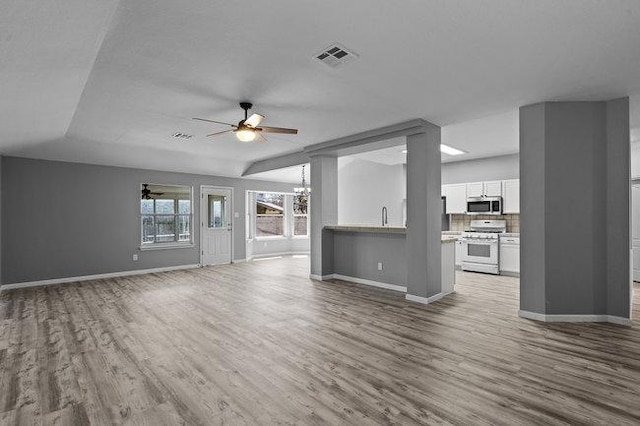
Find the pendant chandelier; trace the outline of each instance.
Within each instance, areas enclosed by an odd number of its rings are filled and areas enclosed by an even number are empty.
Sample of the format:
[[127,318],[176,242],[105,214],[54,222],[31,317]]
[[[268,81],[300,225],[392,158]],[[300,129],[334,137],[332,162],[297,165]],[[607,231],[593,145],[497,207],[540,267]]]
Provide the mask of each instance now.
[[305,176],[305,166],[307,165],[302,165],[301,180],[301,187],[298,187],[294,188],[296,195],[301,196],[307,197],[310,193],[311,192],[310,188],[307,187]]

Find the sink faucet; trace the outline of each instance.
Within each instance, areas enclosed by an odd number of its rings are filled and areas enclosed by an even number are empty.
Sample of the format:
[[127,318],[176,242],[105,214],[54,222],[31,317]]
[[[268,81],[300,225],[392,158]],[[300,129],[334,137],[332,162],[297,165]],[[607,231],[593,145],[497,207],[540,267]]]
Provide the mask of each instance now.
[[388,224],[387,212],[387,208],[388,207],[384,206],[382,208],[382,226],[384,226]]

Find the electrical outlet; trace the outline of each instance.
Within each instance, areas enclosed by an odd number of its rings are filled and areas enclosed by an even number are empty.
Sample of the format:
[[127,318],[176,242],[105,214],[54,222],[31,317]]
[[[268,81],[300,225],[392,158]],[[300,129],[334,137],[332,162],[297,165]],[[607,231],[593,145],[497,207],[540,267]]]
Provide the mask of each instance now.
[[378,262],[377,267],[378,271],[382,271],[383,269],[383,264],[382,262]]
[[234,212],[234,218],[238,218],[240,217],[239,212]]
[[133,261],[138,261],[138,254],[133,254]]

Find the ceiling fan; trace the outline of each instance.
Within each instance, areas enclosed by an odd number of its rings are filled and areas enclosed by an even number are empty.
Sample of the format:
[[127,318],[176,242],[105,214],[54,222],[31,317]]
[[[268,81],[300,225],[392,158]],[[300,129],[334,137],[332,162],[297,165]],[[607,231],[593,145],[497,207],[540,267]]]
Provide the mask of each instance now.
[[142,184],[143,188],[141,192],[142,193],[141,198],[145,200],[148,200],[153,199],[152,195],[157,195],[159,196],[164,194],[164,192],[152,192],[148,187],[149,184]]
[[242,120],[236,125],[224,122],[200,118],[192,118],[195,120],[203,121],[231,126],[234,129],[214,133],[206,135],[207,137],[221,135],[230,132],[234,132],[239,140],[243,142],[249,142],[257,139],[258,141],[263,142],[267,140],[260,133],[264,133],[298,134],[298,129],[264,126],[258,127],[259,125],[265,117],[262,115],[255,113],[248,117],[248,110],[252,108],[252,104],[248,102],[240,102],[240,106],[244,111],[244,119]]

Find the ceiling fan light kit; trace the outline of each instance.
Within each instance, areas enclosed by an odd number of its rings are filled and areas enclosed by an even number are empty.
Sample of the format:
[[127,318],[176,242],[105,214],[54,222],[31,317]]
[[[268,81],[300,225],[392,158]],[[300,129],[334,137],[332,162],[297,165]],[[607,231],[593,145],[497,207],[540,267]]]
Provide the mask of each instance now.
[[235,131],[237,139],[243,142],[248,142],[253,141],[256,137],[256,132],[248,129],[241,129]]
[[208,134],[207,137],[225,134],[231,132],[235,133],[237,139],[243,142],[250,142],[256,140],[260,142],[267,141],[260,133],[263,132],[268,133],[297,134],[298,129],[263,126],[258,127],[265,116],[255,113],[248,117],[248,110],[252,108],[252,104],[248,102],[240,102],[240,106],[244,111],[244,119],[239,122],[238,125],[208,119],[198,118],[193,118],[194,120],[203,121],[230,126],[234,129]]

